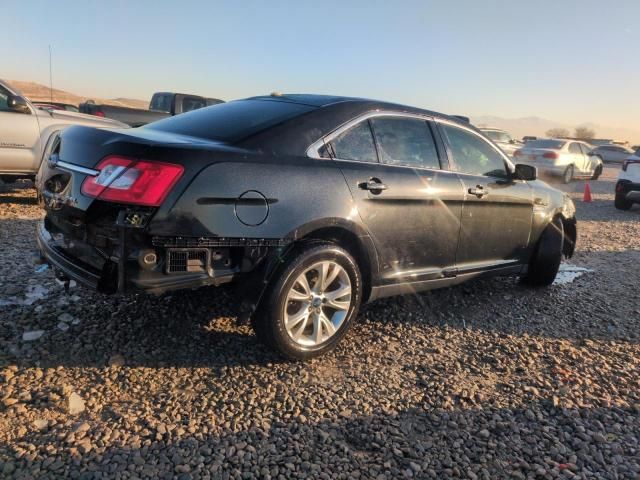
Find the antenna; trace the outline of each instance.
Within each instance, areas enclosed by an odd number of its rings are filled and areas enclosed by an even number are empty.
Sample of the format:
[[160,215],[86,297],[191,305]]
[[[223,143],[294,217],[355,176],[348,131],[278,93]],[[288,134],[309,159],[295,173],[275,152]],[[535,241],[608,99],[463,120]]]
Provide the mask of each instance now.
[[49,63],[50,83],[50,101],[53,102],[52,83],[52,53],[51,46],[49,43]]

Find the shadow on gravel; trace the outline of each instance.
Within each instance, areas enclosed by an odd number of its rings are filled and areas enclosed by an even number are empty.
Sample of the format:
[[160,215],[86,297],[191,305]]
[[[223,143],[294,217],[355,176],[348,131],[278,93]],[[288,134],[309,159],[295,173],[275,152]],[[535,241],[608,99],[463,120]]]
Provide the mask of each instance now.
[[0,204],[29,205],[37,205],[37,199],[34,194],[34,196],[28,196],[30,197],[22,196],[7,195],[3,193],[5,192],[0,191]]
[[[106,431],[104,425],[97,425],[85,414],[76,418],[76,422],[57,423],[41,432],[34,430],[0,449],[5,452],[2,468],[16,479],[49,475],[58,478],[109,478],[120,475],[149,478],[199,478],[203,475],[219,478],[304,478],[375,478],[382,474],[387,478],[551,478],[581,474],[586,478],[636,478],[640,471],[637,434],[640,427],[638,411],[620,408],[564,409],[542,403],[532,403],[528,409],[488,408],[477,410],[425,410],[418,408],[395,413],[345,417],[331,411],[332,418],[313,423],[297,414],[286,420],[267,420],[274,402],[267,400],[262,405],[265,414],[250,412],[247,417],[261,419],[255,425],[233,429],[217,424],[216,417],[175,420],[165,415],[152,423],[115,417]],[[74,434],[73,429],[84,421],[86,426]],[[63,448],[54,448],[64,437]]]
[[0,194],[8,192],[12,192],[26,190],[33,190],[35,193],[34,183],[30,181],[21,181],[10,183],[3,183],[0,179]]
[[[179,292],[161,297],[143,295],[123,296],[105,296],[77,288],[72,289],[68,297],[48,272],[40,283],[47,289],[46,297],[30,305],[0,306],[0,367],[9,364],[44,367],[106,367],[114,355],[122,356],[127,367],[194,367],[219,368],[282,363],[282,359],[258,343],[249,325],[236,323],[238,299],[230,287]],[[636,344],[640,342],[638,323],[640,315],[635,298],[627,294],[637,286],[637,273],[632,271],[640,258],[640,251],[589,254],[590,262],[602,263],[602,271],[587,273],[570,284],[543,289],[532,289],[522,286],[513,277],[474,281],[457,287],[409,296],[386,299],[364,306],[354,331],[341,346],[339,352],[353,354],[375,340],[384,343],[395,341],[394,332],[412,329],[418,337],[418,349],[425,351],[432,345],[427,332],[444,327],[520,336],[524,335],[555,339],[613,341]],[[631,271],[624,280],[612,281],[614,272],[603,271],[615,259]],[[42,337],[34,342],[24,342],[21,337],[24,331],[45,330]],[[66,323],[64,332],[60,328],[61,319]]]

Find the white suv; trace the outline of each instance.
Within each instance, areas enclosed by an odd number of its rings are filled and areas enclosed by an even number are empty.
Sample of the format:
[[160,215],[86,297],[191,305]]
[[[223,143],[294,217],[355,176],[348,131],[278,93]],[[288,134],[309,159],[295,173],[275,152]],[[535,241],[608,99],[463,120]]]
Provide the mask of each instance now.
[[615,189],[615,208],[622,210],[629,210],[634,203],[640,203],[640,149],[630,156],[625,160],[619,173]]

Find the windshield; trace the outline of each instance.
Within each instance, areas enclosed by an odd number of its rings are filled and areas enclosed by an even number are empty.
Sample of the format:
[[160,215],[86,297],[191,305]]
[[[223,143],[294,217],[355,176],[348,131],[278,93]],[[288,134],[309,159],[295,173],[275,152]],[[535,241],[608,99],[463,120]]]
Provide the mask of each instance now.
[[511,139],[510,135],[505,132],[501,131],[491,130],[487,130],[482,132],[493,141],[496,142],[500,142],[507,143],[511,141]]
[[526,148],[534,148],[553,149],[560,150],[566,143],[566,141],[558,140],[534,140],[526,143]]
[[216,140],[233,143],[277,124],[308,112],[315,109],[316,107],[289,102],[251,99],[223,103],[185,113],[152,123],[142,128],[146,128],[197,137],[212,140]]

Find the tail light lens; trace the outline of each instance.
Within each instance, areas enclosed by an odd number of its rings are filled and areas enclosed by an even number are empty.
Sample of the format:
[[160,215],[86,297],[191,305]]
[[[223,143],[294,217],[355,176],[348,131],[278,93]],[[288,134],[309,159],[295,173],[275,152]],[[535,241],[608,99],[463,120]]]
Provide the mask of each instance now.
[[640,160],[630,159],[626,160],[625,160],[622,165],[622,169],[623,171],[627,171],[628,166],[632,164],[640,164]]
[[97,177],[87,177],[83,183],[81,191],[84,195],[106,201],[147,206],[159,206],[182,175],[184,168],[180,165],[131,159],[117,156],[110,156],[101,161],[96,168],[101,172]]
[[104,112],[103,112],[99,110],[95,112],[94,115],[100,117],[105,117],[105,116]]
[[518,156],[522,155],[522,151],[519,149],[517,150],[512,154],[517,157]]
[[549,159],[558,159],[559,157],[558,153],[556,152],[547,152],[543,154],[543,157]]

